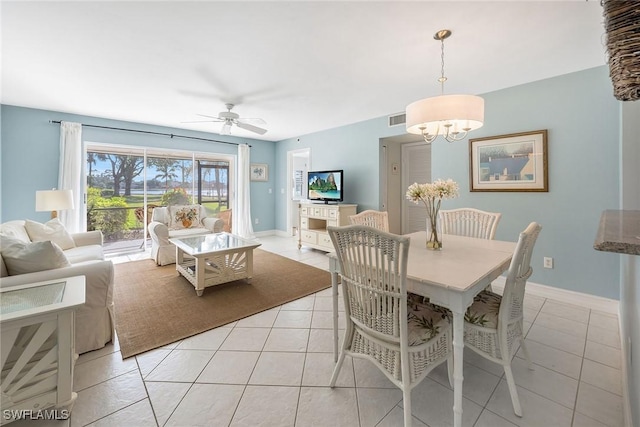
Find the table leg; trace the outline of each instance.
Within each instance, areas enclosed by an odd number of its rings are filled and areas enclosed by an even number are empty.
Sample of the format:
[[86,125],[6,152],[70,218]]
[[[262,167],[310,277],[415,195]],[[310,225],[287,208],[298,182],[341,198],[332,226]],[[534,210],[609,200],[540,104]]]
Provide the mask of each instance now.
[[464,313],[453,312],[453,341],[454,363],[453,380],[454,378],[454,404],[453,408],[454,416],[454,427],[461,427],[462,423],[462,401],[463,379],[463,362],[464,340]]
[[338,273],[332,269],[331,274],[333,309],[333,330],[334,346],[333,344],[334,352],[334,362],[337,362],[338,358],[338,341],[339,343],[338,331]]

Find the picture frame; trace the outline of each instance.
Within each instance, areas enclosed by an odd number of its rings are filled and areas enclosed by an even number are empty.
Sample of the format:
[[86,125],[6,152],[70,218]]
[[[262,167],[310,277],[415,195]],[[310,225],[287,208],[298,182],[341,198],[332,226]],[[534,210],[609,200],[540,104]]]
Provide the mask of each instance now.
[[534,131],[479,138],[469,139],[469,164],[470,192],[548,192],[548,170],[547,129]]
[[260,163],[251,163],[250,168],[250,181],[259,181],[263,182],[268,181],[268,165]]

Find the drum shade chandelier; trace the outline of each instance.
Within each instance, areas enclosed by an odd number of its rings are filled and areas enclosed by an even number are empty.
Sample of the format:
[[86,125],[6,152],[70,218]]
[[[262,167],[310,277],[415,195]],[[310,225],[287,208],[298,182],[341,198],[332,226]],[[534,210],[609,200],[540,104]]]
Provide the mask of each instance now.
[[444,84],[447,79],[444,74],[444,40],[452,34],[450,30],[438,30],[433,39],[441,41],[441,76],[438,80],[441,85],[441,95],[420,100],[409,104],[406,108],[406,129],[408,133],[421,135],[428,144],[434,141],[438,135],[442,135],[446,141],[452,142],[464,139],[468,132],[482,127],[484,119],[484,99],[478,96],[458,94],[452,95],[444,95]]

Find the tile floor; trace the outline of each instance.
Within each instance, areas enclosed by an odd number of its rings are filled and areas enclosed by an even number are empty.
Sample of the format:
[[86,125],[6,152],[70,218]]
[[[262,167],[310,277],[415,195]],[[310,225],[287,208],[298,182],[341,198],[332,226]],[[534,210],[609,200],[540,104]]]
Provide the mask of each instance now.
[[[331,297],[329,289],[233,323],[123,361],[117,342],[99,350],[81,355],[76,365],[74,388],[79,394],[70,420],[57,422],[35,421],[17,421],[12,426],[212,426],[401,426],[403,421],[401,392],[367,361],[347,359],[335,390],[328,387],[333,365],[332,346]],[[526,340],[535,366],[535,371],[529,371],[519,352],[512,363],[524,414],[522,418],[514,416],[504,375],[500,367],[465,349],[463,420],[464,426],[623,426],[620,343],[617,318],[613,315],[534,296],[527,296],[525,307]],[[445,365],[441,365],[412,392],[413,426],[447,426],[452,424],[453,393],[448,384]],[[328,269],[328,260],[323,252],[305,249],[299,252],[292,238],[261,237],[262,248],[323,269]],[[148,254],[114,258],[114,262],[126,262]]]

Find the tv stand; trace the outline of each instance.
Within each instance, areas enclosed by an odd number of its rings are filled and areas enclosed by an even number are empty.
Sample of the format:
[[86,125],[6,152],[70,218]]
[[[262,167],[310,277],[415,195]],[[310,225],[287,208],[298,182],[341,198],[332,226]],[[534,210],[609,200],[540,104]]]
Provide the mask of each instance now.
[[349,216],[356,214],[357,204],[328,204],[325,200],[325,204],[309,203],[299,203],[299,217],[300,230],[298,236],[298,249],[305,246],[329,252],[334,250],[333,244],[327,231],[327,226],[343,226],[349,224]]

